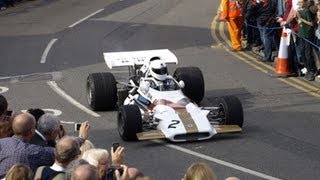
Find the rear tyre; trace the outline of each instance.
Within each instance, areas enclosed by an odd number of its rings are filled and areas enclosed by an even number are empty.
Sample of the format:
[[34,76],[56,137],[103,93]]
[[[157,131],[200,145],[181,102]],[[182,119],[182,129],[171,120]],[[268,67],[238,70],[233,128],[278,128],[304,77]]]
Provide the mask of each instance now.
[[89,74],[87,81],[86,87],[87,93],[87,100],[90,107],[95,111],[100,111],[114,109],[116,105],[117,101],[117,88],[115,79],[113,75],[114,74],[112,74],[108,72],[103,72],[105,73],[97,73]]
[[137,140],[136,132],[137,133],[143,132],[142,131],[142,119],[140,110],[138,106],[136,105],[124,105],[120,107],[118,113],[118,119],[117,123],[118,129],[119,134],[124,141],[133,141]]
[[180,80],[184,81],[185,85],[185,86],[182,90],[185,95],[196,103],[199,104],[202,100],[204,96],[204,90],[205,88],[203,75],[201,71],[198,67],[180,67],[175,70],[173,77],[179,82]]
[[220,124],[231,125],[239,125],[241,128],[243,124],[243,110],[242,105],[240,101],[237,97],[233,96],[225,96],[223,97],[219,97],[217,100],[217,104],[219,108],[220,106],[219,113],[219,117],[223,119],[220,123]]

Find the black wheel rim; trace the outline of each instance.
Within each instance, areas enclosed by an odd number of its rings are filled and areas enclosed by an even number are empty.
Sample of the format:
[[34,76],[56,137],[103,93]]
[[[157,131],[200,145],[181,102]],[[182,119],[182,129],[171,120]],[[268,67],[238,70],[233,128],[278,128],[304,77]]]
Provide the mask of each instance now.
[[218,114],[219,118],[221,118],[220,124],[226,124],[226,116],[225,109],[223,105],[224,104],[219,104],[219,116]]

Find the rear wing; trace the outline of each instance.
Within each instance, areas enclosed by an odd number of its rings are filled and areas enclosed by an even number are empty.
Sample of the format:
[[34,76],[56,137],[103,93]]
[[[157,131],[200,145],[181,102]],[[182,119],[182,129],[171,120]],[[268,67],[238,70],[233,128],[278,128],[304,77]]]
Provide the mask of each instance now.
[[105,61],[108,67],[111,69],[114,67],[133,66],[138,65],[142,65],[148,62],[151,58],[156,56],[159,57],[165,61],[165,63],[170,64],[178,64],[178,62],[177,58],[170,50],[166,49],[161,49],[157,50],[153,50],[137,51],[117,52],[103,53]]

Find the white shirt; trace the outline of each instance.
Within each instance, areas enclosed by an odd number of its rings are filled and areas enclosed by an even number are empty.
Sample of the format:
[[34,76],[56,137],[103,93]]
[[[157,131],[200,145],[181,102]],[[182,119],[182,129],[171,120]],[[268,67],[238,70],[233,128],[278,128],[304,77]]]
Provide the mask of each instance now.
[[36,133],[45,141],[47,141],[45,137],[37,130],[35,130],[35,134]]
[[299,7],[298,4],[298,0],[292,0],[292,9],[296,11],[297,11]]
[[50,167],[50,168],[55,171],[64,172],[65,172],[65,168],[64,168],[60,166],[55,163]]

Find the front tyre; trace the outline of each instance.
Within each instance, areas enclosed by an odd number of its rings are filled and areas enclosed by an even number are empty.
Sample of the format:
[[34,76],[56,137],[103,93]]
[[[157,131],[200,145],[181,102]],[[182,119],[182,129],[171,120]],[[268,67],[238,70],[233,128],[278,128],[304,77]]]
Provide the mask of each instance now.
[[185,85],[185,86],[182,90],[185,95],[196,103],[199,104],[202,100],[204,96],[204,90],[205,88],[203,75],[201,70],[197,67],[180,67],[175,70],[173,77],[179,82],[180,80],[184,81]]
[[117,90],[116,81],[112,73],[108,72],[103,72],[105,73],[97,73],[89,74],[86,85],[87,95],[87,101],[92,110],[97,111],[109,110],[115,108],[117,101]]
[[243,124],[243,110],[242,105],[239,99],[235,96],[225,96],[223,97],[219,97],[217,100],[217,104],[219,108],[219,117],[223,120],[219,123],[221,124],[230,125],[239,125],[241,128]]
[[142,119],[140,110],[138,106],[136,105],[124,105],[120,107],[118,113],[118,118],[117,122],[118,130],[120,137],[125,141],[133,141],[137,140],[136,132],[137,133],[143,132],[142,131]]

